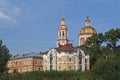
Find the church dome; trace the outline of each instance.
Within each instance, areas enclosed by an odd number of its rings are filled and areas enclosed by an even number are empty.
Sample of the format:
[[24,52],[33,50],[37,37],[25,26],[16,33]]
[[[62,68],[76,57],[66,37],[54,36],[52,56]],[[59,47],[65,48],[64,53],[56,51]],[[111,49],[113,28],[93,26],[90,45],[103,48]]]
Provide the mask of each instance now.
[[80,35],[85,34],[95,34],[96,32],[96,31],[93,27],[89,26],[87,26],[83,27],[80,31]]
[[96,30],[90,25],[90,21],[88,15],[87,18],[85,22],[86,22],[85,25],[80,31],[79,35],[86,34],[95,34],[96,32]]

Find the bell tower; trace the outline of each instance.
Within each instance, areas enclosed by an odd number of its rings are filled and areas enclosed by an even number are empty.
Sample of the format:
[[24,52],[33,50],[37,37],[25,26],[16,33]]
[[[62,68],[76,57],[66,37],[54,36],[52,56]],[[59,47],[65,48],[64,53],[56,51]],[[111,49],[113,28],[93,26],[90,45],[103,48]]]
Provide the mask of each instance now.
[[58,37],[56,46],[59,47],[60,45],[64,45],[68,43],[69,42],[68,37],[68,29],[66,24],[65,23],[64,14],[62,12],[62,16],[61,23],[58,29]]

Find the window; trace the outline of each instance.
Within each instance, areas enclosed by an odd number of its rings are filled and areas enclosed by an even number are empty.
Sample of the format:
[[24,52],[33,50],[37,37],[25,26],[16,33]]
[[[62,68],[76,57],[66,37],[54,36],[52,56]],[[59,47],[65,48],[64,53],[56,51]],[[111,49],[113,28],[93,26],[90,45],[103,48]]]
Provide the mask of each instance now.
[[87,59],[85,59],[85,63],[87,63]]
[[61,61],[61,58],[59,58],[59,61]]
[[19,63],[20,64],[22,64],[21,60]]
[[61,32],[59,32],[59,36],[61,37]]
[[64,65],[66,62],[66,60],[64,60]]
[[63,37],[64,35],[64,30],[62,33]]
[[69,69],[72,69],[72,66],[69,66]]
[[39,71],[42,69],[38,68]]
[[16,61],[16,65],[18,65],[18,61]]
[[85,43],[85,39],[83,38],[81,38],[81,44],[83,45]]
[[42,61],[40,61],[40,64],[42,64]]
[[37,59],[35,59],[34,64],[37,64]]
[[61,69],[61,66],[59,66],[59,69]]
[[69,58],[69,61],[71,61],[71,58]]

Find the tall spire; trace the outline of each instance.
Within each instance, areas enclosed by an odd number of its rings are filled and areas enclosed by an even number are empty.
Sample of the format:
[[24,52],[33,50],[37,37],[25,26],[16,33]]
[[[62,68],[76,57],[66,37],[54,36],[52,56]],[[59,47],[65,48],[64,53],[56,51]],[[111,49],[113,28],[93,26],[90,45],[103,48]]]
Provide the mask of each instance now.
[[87,19],[89,19],[89,16],[87,16]]
[[62,11],[62,20],[66,20],[64,18],[64,13]]
[[62,11],[62,14],[61,25],[65,25],[64,13]]
[[88,15],[86,18],[86,22],[85,20],[86,23],[85,24],[87,27],[90,26],[90,20]]

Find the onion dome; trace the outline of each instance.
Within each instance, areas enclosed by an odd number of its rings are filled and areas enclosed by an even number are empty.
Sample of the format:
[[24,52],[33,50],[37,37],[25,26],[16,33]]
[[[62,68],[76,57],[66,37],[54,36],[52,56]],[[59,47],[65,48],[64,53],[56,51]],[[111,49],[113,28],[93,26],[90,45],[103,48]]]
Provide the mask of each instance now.
[[96,31],[90,24],[90,20],[88,15],[87,18],[85,21],[85,25],[80,31],[79,35],[86,34],[95,34],[96,32]]

